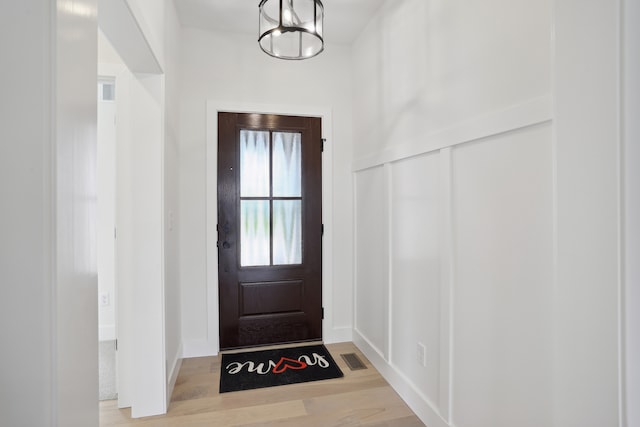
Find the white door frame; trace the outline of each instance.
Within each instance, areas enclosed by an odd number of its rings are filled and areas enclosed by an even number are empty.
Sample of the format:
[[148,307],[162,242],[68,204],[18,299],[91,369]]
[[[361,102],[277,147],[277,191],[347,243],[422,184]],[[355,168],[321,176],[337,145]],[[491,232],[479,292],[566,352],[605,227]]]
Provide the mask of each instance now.
[[207,305],[208,309],[207,336],[203,341],[185,342],[185,357],[193,357],[218,354],[219,350],[218,290],[217,237],[216,227],[217,221],[217,112],[235,112],[306,116],[318,117],[322,118],[322,136],[326,141],[324,146],[322,174],[323,200],[322,204],[324,229],[323,248],[323,305],[325,309],[325,317],[323,321],[323,338],[326,343],[345,341],[352,339],[344,329],[334,327],[331,301],[333,296],[333,265],[331,255],[333,251],[333,222],[332,218],[333,204],[333,152],[332,148],[333,136],[333,126],[332,111],[330,107],[318,106],[279,105],[247,103],[231,103],[222,101],[210,100],[207,104],[206,121],[206,203]]

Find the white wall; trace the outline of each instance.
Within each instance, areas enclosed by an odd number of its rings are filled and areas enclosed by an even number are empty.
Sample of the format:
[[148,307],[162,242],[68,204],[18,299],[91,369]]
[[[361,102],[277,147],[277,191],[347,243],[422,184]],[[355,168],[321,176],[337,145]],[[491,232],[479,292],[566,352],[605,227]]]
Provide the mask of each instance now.
[[99,70],[102,75],[115,77],[116,87],[116,169],[115,176],[116,198],[116,223],[117,229],[116,250],[118,369],[118,407],[132,407],[132,414],[152,415],[164,412],[165,398],[164,328],[163,303],[160,299],[164,291],[162,284],[163,276],[161,242],[161,159],[161,113],[158,99],[161,76],[138,76],[131,73],[112,49],[109,43],[100,36],[100,59],[112,61],[99,63]]
[[624,55],[623,118],[624,127],[623,134],[624,204],[624,279],[625,285],[624,294],[626,299],[625,312],[625,343],[626,397],[625,401],[626,411],[626,427],[640,427],[640,393],[640,367],[637,363],[640,359],[640,189],[640,123],[637,119],[640,115],[640,24],[640,2],[636,0],[626,0],[624,4]]
[[[132,172],[133,168],[130,153],[132,143],[130,127],[132,118],[131,107],[131,88],[133,77],[124,64],[113,63],[112,70],[104,70],[116,78],[116,105],[117,109],[116,142],[116,226],[117,230],[116,247],[116,273],[117,337],[118,341],[117,362],[117,382],[119,407],[131,407],[133,403],[133,351],[135,339],[132,325],[135,321],[134,316],[135,312],[132,293],[133,289],[132,280],[134,267],[133,236],[131,230],[133,226],[133,212],[130,188],[133,180]],[[105,69],[105,63],[100,63],[101,70]]]
[[619,378],[620,362],[620,264],[621,260],[620,157],[620,86],[621,82],[620,49],[620,1],[595,0],[587,2],[556,1],[554,10],[555,24],[554,64],[555,129],[556,252],[555,315],[554,390],[555,422],[563,427],[618,425],[621,387]]
[[207,133],[206,105],[208,100],[218,105],[241,105],[263,106],[266,111],[284,106],[303,111],[327,110],[331,113],[333,134],[325,136],[332,152],[331,158],[324,157],[325,166],[329,164],[331,188],[325,188],[324,207],[332,206],[324,218],[325,223],[331,222],[332,230],[325,230],[325,243],[329,240],[340,241],[329,254],[333,272],[324,277],[324,297],[330,297],[332,301],[325,301],[325,340],[347,340],[351,338],[352,314],[351,256],[353,247],[351,225],[352,208],[350,163],[352,134],[351,87],[349,48],[329,45],[320,57],[305,61],[280,61],[269,57],[261,52],[254,37],[227,33],[217,33],[185,28],[183,32],[181,64],[182,68],[181,93],[180,138],[180,274],[182,290],[183,334],[186,356],[204,355],[217,351],[217,327],[209,325],[209,318],[217,319],[217,301],[210,300],[218,285],[207,287],[207,262],[217,259],[217,253],[207,253],[207,215],[215,215],[215,211],[207,214],[207,200],[215,196],[215,182],[207,188],[207,149]]
[[508,108],[550,92],[550,0],[535,2],[523,0],[493,0],[489,2],[473,3],[415,0],[402,0],[385,4],[364,35],[360,37],[353,49],[355,85],[354,134],[361,136],[353,149],[357,160],[366,155],[383,152],[399,145],[414,142],[419,145],[426,143],[420,136],[455,126],[493,111]]
[[124,0],[129,8],[146,39],[150,49],[157,60],[160,67],[166,74],[166,60],[171,60],[171,58],[166,58],[167,43],[171,43],[170,37],[165,39],[165,35],[168,30],[168,19],[172,19],[173,10],[173,1],[161,0]]
[[138,417],[166,413],[166,379],[164,293],[164,265],[162,240],[163,184],[162,159],[163,152],[162,133],[162,76],[138,76],[132,82],[130,89],[131,109],[131,145],[129,149],[132,181],[128,190],[131,198],[132,221],[130,230],[119,229],[121,233],[128,232],[132,233],[133,274],[131,278],[134,309],[132,326],[134,335],[133,350],[133,388],[132,417]]
[[[439,225],[441,209],[445,204],[441,196],[441,186],[447,184],[440,178],[441,166],[439,153],[431,153],[394,162],[389,167],[390,199],[384,204],[391,207],[389,220],[391,241],[389,258],[391,262],[390,291],[390,321],[389,360],[401,371],[413,374],[409,379],[429,400],[437,403],[440,399],[440,360],[439,348],[441,321],[439,278],[442,268],[440,254],[442,245]],[[426,347],[426,369],[414,369],[416,362],[416,351],[408,351],[404,349],[415,349],[418,341]],[[360,273],[357,278],[362,282]],[[362,291],[367,292],[366,286]]]
[[0,193],[3,199],[0,248],[0,336],[3,342],[0,394],[0,421],[3,425],[74,426],[98,426],[97,391],[97,289],[95,248],[96,158],[96,3],[91,1],[53,2],[31,0],[4,5],[1,17],[0,49],[6,62],[1,81],[3,97],[0,109]]
[[[55,282],[51,263],[53,238],[55,227],[51,220],[55,206],[51,201],[56,187],[50,182],[53,172],[53,127],[48,118],[51,111],[50,99],[53,89],[47,76],[55,69],[47,58],[50,48],[43,41],[56,32],[49,24],[51,11],[46,3],[33,1],[14,4],[4,10],[0,20],[3,29],[0,44],[5,60],[22,66],[4,70],[1,84],[6,96],[1,100],[0,187],[4,206],[0,228],[3,238],[0,243],[0,275],[3,285],[0,289],[0,331],[3,341],[16,343],[6,349],[0,369],[2,378],[0,411],[4,422],[14,424],[23,421],[35,425],[52,425],[53,400],[49,391],[54,384],[53,352],[51,346],[55,336],[49,322],[54,316],[55,304],[52,293]],[[21,362],[34,368],[21,373],[13,367]],[[11,41],[19,37],[22,41],[20,47]],[[39,410],[28,410],[32,403]],[[29,5],[34,10],[29,14]],[[25,56],[24,49],[31,54]],[[21,182],[19,189],[15,182]]]
[[[101,26],[117,51],[126,50],[125,63],[133,57],[159,58],[164,74],[138,74],[122,68],[116,71],[118,88],[117,214],[118,238],[117,243],[119,350],[123,355],[119,368],[119,407],[131,406],[133,418],[165,413],[179,369],[182,351],[181,322],[181,302],[178,272],[178,172],[178,152],[176,144],[178,129],[178,69],[176,61],[179,44],[180,32],[172,0],[150,4],[111,2],[102,2]],[[152,49],[135,55],[130,54],[136,45],[138,49]],[[154,69],[154,60],[145,64],[143,68]],[[142,65],[135,61],[130,64],[137,69]],[[124,19],[122,13],[134,14]],[[118,55],[111,55],[115,62]]]
[[355,293],[357,297],[355,303],[354,327],[368,337],[371,346],[375,348],[382,354],[387,354],[389,349],[388,337],[389,337],[388,301],[389,292],[386,286],[388,280],[389,268],[387,261],[389,241],[385,231],[387,227],[387,194],[385,181],[386,175],[383,167],[373,167],[357,175],[355,185],[357,190],[356,199],[356,221],[355,225],[356,233],[356,266],[365,264],[369,267],[357,272],[359,279],[356,283]]
[[[551,8],[549,2],[496,1],[481,3],[405,1],[387,3],[354,45],[354,133],[366,136],[355,141],[356,209],[356,252],[355,341],[428,426],[551,426],[552,340],[549,334],[552,299],[553,168],[551,118]],[[425,345],[425,366],[417,358],[418,343]]]
[[[618,425],[618,326],[619,280],[615,266],[619,260],[619,138],[618,57],[619,9],[606,0],[588,2],[493,0],[481,3],[408,0],[388,1],[354,46],[354,134],[365,136],[354,140],[356,250],[355,255],[355,341],[427,425],[464,427]],[[417,343],[426,345],[426,367],[417,361]]]
[[544,124],[454,147],[452,160],[454,249],[453,314],[452,339],[454,343],[452,358],[452,424],[459,426],[552,426],[551,370],[553,278],[553,220],[551,126]]
[[183,351],[182,334],[182,307],[180,281],[179,228],[179,152],[180,86],[179,54],[181,46],[181,31],[172,0],[165,0],[164,5],[165,9],[162,40],[164,40],[164,62],[165,72],[164,91],[165,95],[164,102],[164,234],[165,328],[167,398],[169,400],[179,371]]

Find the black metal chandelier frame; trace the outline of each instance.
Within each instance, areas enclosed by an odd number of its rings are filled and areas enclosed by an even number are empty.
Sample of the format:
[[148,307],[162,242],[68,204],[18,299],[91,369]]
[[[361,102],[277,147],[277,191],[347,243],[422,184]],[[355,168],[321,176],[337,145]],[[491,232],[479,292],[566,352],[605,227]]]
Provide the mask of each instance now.
[[[270,18],[267,14],[263,14],[262,9],[266,3],[274,0],[261,0],[259,4],[260,18],[263,18],[274,24],[278,25],[261,33],[258,40],[261,49],[266,53],[271,56],[279,59],[296,60],[308,59],[316,56],[324,50],[324,40],[322,34],[318,34],[318,8],[321,8],[320,25],[323,31],[324,6],[321,0],[313,0],[314,30],[297,25],[285,25],[283,18],[284,7],[283,6],[283,0],[279,0],[279,11],[277,20]],[[291,33],[298,32],[300,38],[298,42],[298,56],[287,56],[274,53],[273,46],[274,37],[278,37],[280,34]],[[320,41],[320,49],[310,55],[304,55],[302,48],[302,33],[309,34]],[[265,48],[262,42],[265,37],[270,37],[270,50]],[[292,7],[291,10],[295,16],[295,12]],[[290,0],[292,6],[294,0]]]

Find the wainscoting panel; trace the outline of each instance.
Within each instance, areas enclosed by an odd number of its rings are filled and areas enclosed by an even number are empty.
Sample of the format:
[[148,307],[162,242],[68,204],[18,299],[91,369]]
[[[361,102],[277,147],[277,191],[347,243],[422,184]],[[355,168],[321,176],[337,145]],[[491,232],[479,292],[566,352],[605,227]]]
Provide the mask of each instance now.
[[387,185],[387,172],[385,167],[376,167],[358,173],[355,180],[355,202],[356,230],[355,242],[356,248],[355,285],[356,289],[355,310],[355,329],[384,359],[388,361],[389,298],[388,275],[388,250]]
[[391,215],[390,220],[391,258],[391,328],[390,361],[416,388],[419,392],[437,406],[439,402],[440,331],[440,248],[439,235],[440,185],[439,154],[436,152],[396,162],[391,164]]
[[490,427],[498,418],[502,424],[529,427],[552,424],[552,348],[551,314],[553,307],[553,175],[552,126],[550,120],[528,126],[517,126],[511,130],[432,150],[426,142],[422,153],[355,171],[356,232],[355,342],[425,423],[431,426]]
[[455,350],[453,354],[453,423],[458,427],[489,427],[500,418],[502,426],[535,427],[552,425],[551,414],[552,344],[551,315],[553,303],[553,175],[551,126],[544,124],[452,148],[453,173],[452,188],[453,206],[455,278],[453,336]]

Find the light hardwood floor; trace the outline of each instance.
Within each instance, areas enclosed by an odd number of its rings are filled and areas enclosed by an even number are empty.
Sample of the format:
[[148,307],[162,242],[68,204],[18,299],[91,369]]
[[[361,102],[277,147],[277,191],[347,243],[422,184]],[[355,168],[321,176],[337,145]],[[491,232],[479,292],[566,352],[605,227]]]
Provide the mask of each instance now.
[[[131,419],[129,409],[118,409],[114,400],[100,402],[100,426],[180,427],[193,426],[260,426],[321,427],[344,426],[395,427],[425,426],[400,398],[369,362],[352,343],[326,345],[344,374],[344,378],[237,392],[219,394],[220,356],[184,359],[173,394],[168,412],[165,416]],[[351,371],[339,355],[345,353],[356,353],[369,369]]]

